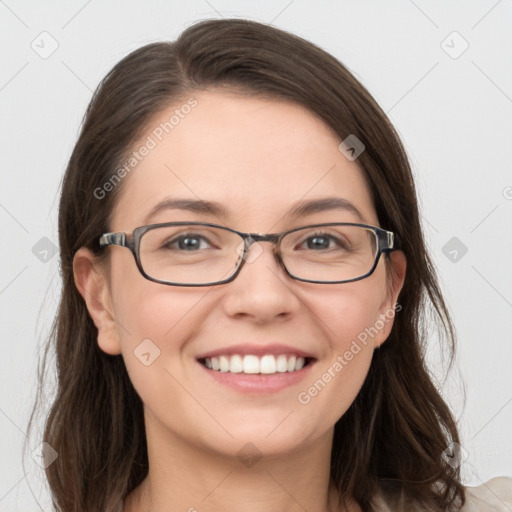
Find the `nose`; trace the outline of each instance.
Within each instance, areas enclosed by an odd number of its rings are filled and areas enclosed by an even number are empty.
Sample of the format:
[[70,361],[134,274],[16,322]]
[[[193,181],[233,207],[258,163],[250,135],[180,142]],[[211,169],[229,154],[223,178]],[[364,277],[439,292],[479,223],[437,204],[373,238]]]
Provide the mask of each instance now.
[[259,241],[251,240],[249,249],[245,255],[245,260],[236,278],[231,282],[226,284],[228,292],[224,305],[226,313],[231,316],[247,316],[259,322],[269,321],[275,317],[288,317],[299,308],[300,302],[293,290],[294,284],[282,266],[275,250],[275,244],[269,241]]
[[257,235],[255,234],[246,239],[247,250],[244,255],[244,261],[242,262],[240,272],[236,279],[240,279],[240,274],[253,274],[261,278],[263,273],[269,276],[273,275],[275,280],[285,281],[291,279],[287,274],[282,263],[280,255],[278,253],[275,236],[269,235]]

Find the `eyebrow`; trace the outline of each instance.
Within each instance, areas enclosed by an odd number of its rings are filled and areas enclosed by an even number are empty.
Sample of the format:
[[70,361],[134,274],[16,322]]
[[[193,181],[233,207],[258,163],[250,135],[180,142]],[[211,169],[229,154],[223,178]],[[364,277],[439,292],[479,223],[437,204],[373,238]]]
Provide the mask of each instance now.
[[[162,211],[173,209],[183,210],[202,215],[212,215],[221,218],[228,218],[230,214],[229,210],[223,205],[217,202],[213,201],[173,198],[167,198],[154,206],[146,216],[143,221],[145,225],[153,216]],[[364,217],[358,208],[349,201],[343,198],[335,197],[325,197],[325,198],[300,201],[294,204],[291,209],[284,217],[288,219],[305,217],[310,215],[327,211],[339,210],[353,214],[362,222],[366,222]]]

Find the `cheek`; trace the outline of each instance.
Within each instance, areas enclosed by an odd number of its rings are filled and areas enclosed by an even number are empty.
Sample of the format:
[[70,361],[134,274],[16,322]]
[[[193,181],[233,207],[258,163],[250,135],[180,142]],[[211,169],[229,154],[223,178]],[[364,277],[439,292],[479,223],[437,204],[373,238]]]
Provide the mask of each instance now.
[[322,414],[326,424],[334,424],[347,410],[353,402],[365,380],[372,360],[374,345],[381,327],[377,322],[379,318],[379,306],[382,298],[378,292],[365,282],[361,281],[332,294],[324,294],[323,307],[316,312],[323,330],[323,336],[329,342],[324,347],[323,357],[318,362],[314,372],[297,397],[299,403],[308,409],[313,416]]
[[305,417],[320,419],[327,429],[331,427],[344,415],[356,398],[363,384],[369,369],[373,352],[370,346],[362,347],[334,354],[330,360],[320,365],[316,368],[309,381],[297,396],[297,400],[305,413]]
[[[365,301],[361,304],[354,300],[350,304],[340,309],[338,319],[334,329],[337,334],[333,341],[333,346],[339,354],[348,351],[357,352],[357,346],[362,349],[367,347],[372,349],[379,330],[375,327],[378,319],[378,309],[376,305]],[[346,358],[350,358],[349,353]]]
[[330,350],[341,354],[350,349],[354,341],[362,348],[373,345],[373,341],[376,335],[375,326],[383,328],[378,322],[380,309],[383,299],[383,287],[369,279],[364,280],[344,285],[345,287],[328,293],[324,290],[320,294],[321,300],[316,303],[320,305],[315,314],[323,321],[317,323],[322,327],[324,337],[329,340]]
[[183,348],[197,326],[197,315],[201,314],[203,306],[201,302],[202,295],[198,295],[197,290],[169,287],[136,276],[133,280],[127,278],[118,280],[115,286],[114,307],[117,326],[123,356],[127,370],[134,386],[141,395],[152,387],[159,388],[157,380],[162,378],[163,368],[167,368],[172,361],[172,367],[179,367]]
[[357,337],[360,331],[355,324],[351,327],[344,325],[343,330],[333,343],[328,357],[317,362],[311,376],[297,396],[297,402],[306,409],[311,418],[321,418],[326,428],[335,424],[347,411],[357,396],[368,373],[373,354],[373,344],[360,342]]
[[144,285],[140,290],[132,290],[130,295],[122,299],[117,316],[126,329],[119,328],[123,350],[134,350],[143,340],[148,339],[152,340],[162,352],[173,352],[173,358],[192,333],[197,323],[197,316],[201,314],[203,306],[197,292],[190,292],[176,291],[148,281],[148,285]]
[[143,277],[139,271],[133,258],[128,250],[120,254],[116,254],[116,258],[112,264],[112,275],[113,307],[120,337],[124,351],[132,350],[145,339],[151,339],[161,348],[165,348],[166,340],[174,336],[174,332],[189,322],[190,314],[199,302],[201,297],[197,289],[167,286],[153,282]]

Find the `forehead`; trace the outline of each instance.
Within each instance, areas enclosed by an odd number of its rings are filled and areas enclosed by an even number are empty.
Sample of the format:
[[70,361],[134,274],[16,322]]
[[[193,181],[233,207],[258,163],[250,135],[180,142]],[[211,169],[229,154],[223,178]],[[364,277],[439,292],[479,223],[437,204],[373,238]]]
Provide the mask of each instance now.
[[[361,214],[362,220],[346,208],[342,219],[339,209],[334,218],[376,224],[376,217],[364,174],[355,161],[348,161],[338,148],[341,139],[329,126],[307,109],[295,103],[250,97],[216,90],[194,92],[155,115],[132,150],[137,153],[136,164],[123,180],[121,192],[112,216],[112,229],[125,231],[146,223],[156,205],[170,199],[213,202],[222,205],[222,219],[212,212],[173,209],[161,210],[151,218],[152,222],[195,219],[224,220],[232,227],[257,232],[282,220],[292,220],[288,214],[291,208],[299,211],[301,203],[328,197],[337,197],[353,205]],[[306,211],[314,214],[315,208]]]

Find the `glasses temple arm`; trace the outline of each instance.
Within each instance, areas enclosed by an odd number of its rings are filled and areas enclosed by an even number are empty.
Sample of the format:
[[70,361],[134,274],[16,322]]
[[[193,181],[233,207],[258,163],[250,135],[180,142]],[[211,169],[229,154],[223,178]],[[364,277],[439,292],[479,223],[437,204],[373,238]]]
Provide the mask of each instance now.
[[116,245],[126,247],[126,234],[122,232],[118,232],[116,233],[106,233],[101,236],[99,240],[99,246],[104,247],[110,245]]
[[380,239],[382,246],[381,252],[391,252],[398,249],[398,245],[397,240],[394,233],[386,230],[382,230],[379,234],[380,234]]

